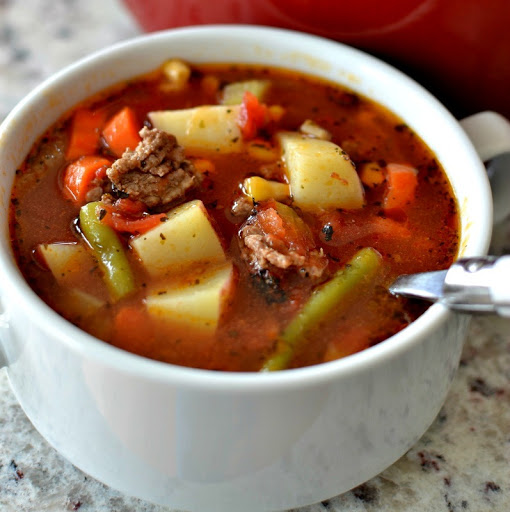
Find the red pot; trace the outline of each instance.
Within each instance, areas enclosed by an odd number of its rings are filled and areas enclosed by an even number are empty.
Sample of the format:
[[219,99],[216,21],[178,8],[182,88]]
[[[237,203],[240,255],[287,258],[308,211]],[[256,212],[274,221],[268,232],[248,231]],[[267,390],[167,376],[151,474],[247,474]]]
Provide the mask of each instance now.
[[510,0],[504,0],[369,0],[155,0],[123,0],[143,29],[149,31],[179,26],[217,23],[242,23],[278,26],[317,34],[361,48],[386,60],[415,78],[430,90],[459,117],[485,109],[492,109],[510,117],[510,31],[508,25],[510,21]]

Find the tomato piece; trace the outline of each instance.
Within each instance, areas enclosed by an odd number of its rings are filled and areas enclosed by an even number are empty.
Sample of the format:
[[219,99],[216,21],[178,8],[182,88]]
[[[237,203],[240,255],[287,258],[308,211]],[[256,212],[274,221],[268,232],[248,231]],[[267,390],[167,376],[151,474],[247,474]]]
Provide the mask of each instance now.
[[268,108],[265,104],[259,102],[258,98],[254,94],[249,91],[245,91],[242,102],[240,107],[238,123],[239,126],[244,139],[249,140],[255,138],[259,129],[264,127],[270,119]]
[[147,211],[146,205],[141,201],[128,198],[121,198],[116,200],[113,206],[116,212],[122,214],[135,217],[141,215]]
[[123,213],[119,213],[117,203],[121,200],[117,200],[116,205],[103,205],[102,208],[106,213],[101,217],[101,222],[109,226],[116,231],[124,233],[128,233],[133,235],[142,234],[157,226],[162,222],[166,221],[167,217],[165,213],[148,215],[147,214],[137,217],[130,217]]

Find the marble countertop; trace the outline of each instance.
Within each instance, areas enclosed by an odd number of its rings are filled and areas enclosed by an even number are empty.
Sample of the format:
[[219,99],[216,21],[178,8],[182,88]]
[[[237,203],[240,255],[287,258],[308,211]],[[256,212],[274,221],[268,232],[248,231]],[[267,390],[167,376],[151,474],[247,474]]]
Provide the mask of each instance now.
[[[510,508],[510,320],[487,316],[473,319],[458,372],[445,404],[435,421],[419,442],[392,466],[373,479],[349,492],[322,503],[303,508],[299,512],[400,512],[435,512],[488,511],[507,512]],[[118,1],[90,0],[0,0],[0,122],[17,101],[49,75],[86,54],[139,33],[139,29]],[[12,393],[5,370],[0,370],[0,510],[23,512],[30,511],[131,512],[159,512],[171,510],[120,494],[89,477],[74,467],[51,448],[30,423]],[[510,252],[510,222],[506,221],[495,228],[492,253]]]

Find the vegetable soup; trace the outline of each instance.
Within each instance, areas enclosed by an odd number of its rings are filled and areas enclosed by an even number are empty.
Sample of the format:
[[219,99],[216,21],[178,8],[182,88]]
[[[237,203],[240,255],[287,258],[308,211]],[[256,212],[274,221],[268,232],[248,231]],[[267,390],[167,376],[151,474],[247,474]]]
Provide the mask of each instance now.
[[38,140],[17,173],[11,199],[10,226],[12,244],[20,270],[36,293],[57,312],[87,332],[115,346],[146,357],[179,365],[222,371],[269,371],[306,366],[345,357],[380,342],[407,326],[426,310],[427,305],[391,295],[387,288],[397,275],[447,268],[458,252],[459,224],[457,205],[443,168],[416,133],[385,108],[337,84],[288,70],[250,65],[190,64],[173,58],[156,71],[100,93],[69,112]]

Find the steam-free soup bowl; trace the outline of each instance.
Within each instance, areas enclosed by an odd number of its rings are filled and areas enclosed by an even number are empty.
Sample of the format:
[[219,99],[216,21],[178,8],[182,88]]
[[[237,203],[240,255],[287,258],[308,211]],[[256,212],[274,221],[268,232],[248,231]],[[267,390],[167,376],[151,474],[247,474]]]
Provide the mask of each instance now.
[[[258,27],[213,26],[173,30],[146,36],[106,49],[59,72],[23,99],[0,127],[0,341],[2,358],[14,393],[33,424],[55,449],[84,472],[129,495],[187,510],[274,510],[302,506],[337,495],[369,479],[398,459],[419,439],[438,413],[456,371],[468,320],[436,304],[405,330],[372,348],[337,361],[306,368],[271,373],[235,374],[176,367],[127,353],[90,336],[63,319],[42,302],[20,275],[10,247],[7,214],[14,175],[35,140],[68,109],[101,89],[157,68],[165,60],[175,56],[191,62],[230,62],[262,63],[300,70],[341,83],[389,107],[426,141],[446,170],[458,201],[462,221],[461,256],[485,255],[491,231],[491,195],[483,164],[465,132],[447,110],[415,82],[378,60],[340,44],[302,34]],[[470,129],[476,134],[476,119]],[[490,154],[502,148],[488,148]]]

